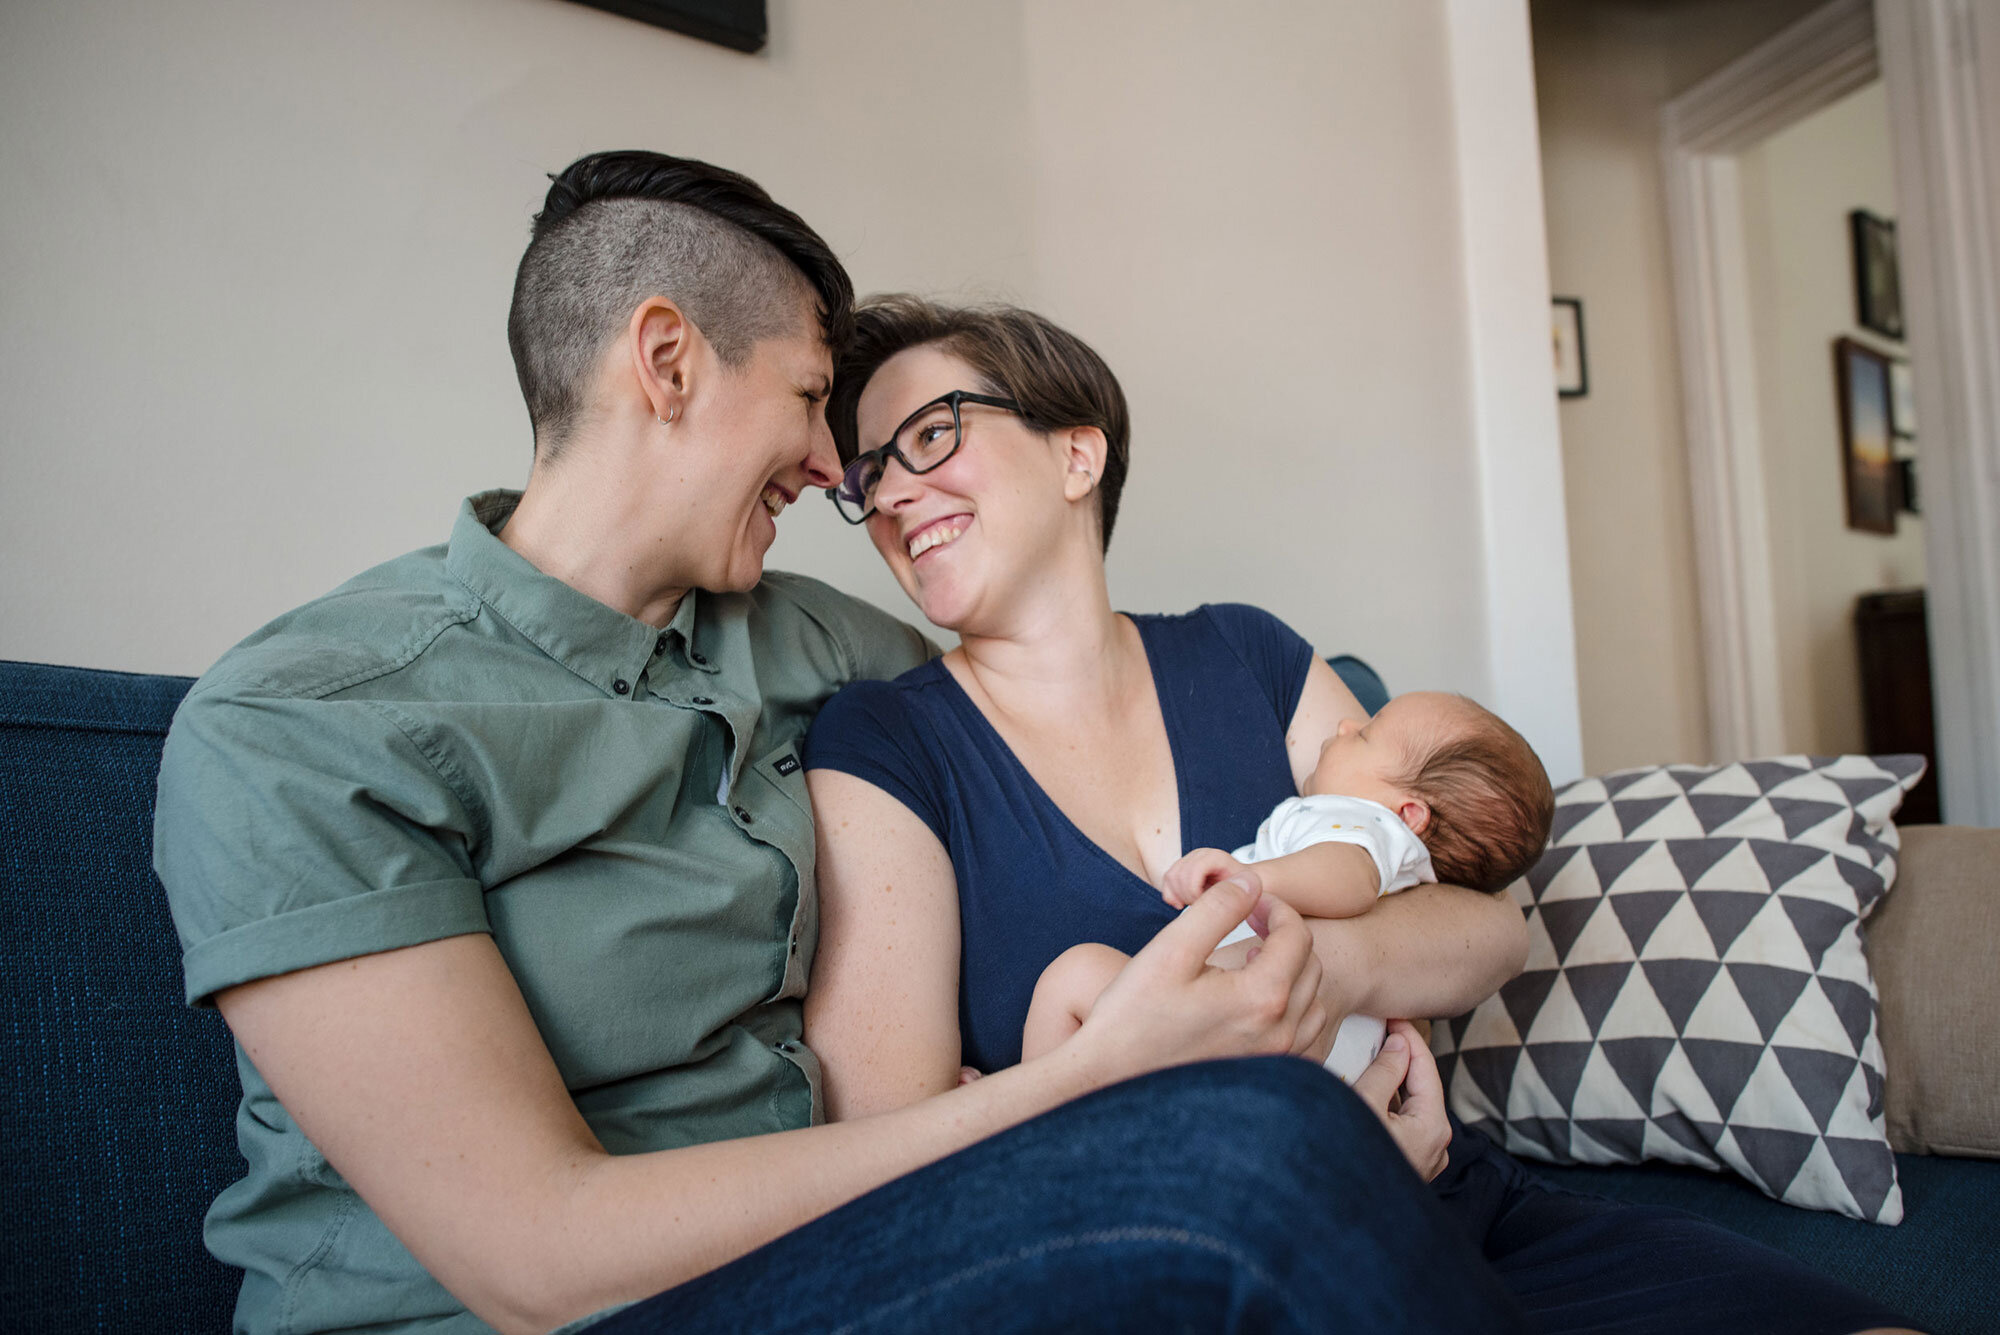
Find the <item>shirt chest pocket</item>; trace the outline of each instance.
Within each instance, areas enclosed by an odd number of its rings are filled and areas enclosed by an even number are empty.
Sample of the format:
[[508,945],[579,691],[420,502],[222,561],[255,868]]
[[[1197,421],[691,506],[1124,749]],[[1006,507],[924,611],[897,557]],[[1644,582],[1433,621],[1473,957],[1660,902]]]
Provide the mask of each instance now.
[[803,740],[792,740],[783,743],[760,757],[749,768],[749,772],[789,800],[807,818],[809,834],[811,811],[801,754],[803,749]]

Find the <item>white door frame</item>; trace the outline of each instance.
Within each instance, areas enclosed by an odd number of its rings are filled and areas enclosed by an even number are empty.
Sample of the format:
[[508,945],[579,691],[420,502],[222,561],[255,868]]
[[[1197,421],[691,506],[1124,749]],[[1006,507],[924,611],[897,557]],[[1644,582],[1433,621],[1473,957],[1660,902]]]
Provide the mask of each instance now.
[[1535,96],[1531,22],[1526,0],[1446,0],[1471,384],[1471,432],[1479,465],[1489,687],[1487,703],[1530,740],[1553,781],[1560,784],[1585,774],[1558,404],[1548,343],[1548,246]]
[[1877,0],[1878,38],[1890,109],[1900,211],[1898,230],[1907,329],[1917,396],[1928,582],[1928,612],[1942,803],[1946,818],[1956,823],[2000,827],[2000,196],[2000,19],[1991,5],[1958,0]]
[[[1718,762],[1782,751],[1782,705],[1748,276],[1736,158],[1741,152],[1886,73],[1897,162],[1904,295],[1919,402],[1937,727],[1947,817],[1961,823],[2000,822],[2000,523],[2000,506],[1992,492],[2000,410],[2000,288],[1990,245],[1995,235],[1970,67],[1956,87],[1933,68],[1965,42],[1964,0],[1833,0],[1670,102],[1662,112],[1662,148],[1680,349],[1711,747]],[[1976,250],[1983,284],[1947,293],[1937,280]],[[1877,4],[1885,34],[1878,56]]]

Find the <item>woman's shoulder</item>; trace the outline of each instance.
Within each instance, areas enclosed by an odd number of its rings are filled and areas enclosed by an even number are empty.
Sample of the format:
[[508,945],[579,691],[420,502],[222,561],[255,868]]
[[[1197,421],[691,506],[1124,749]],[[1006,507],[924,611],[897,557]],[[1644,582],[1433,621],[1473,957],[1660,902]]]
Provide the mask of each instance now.
[[1240,602],[1206,602],[1183,612],[1127,612],[1133,620],[1152,623],[1182,623],[1208,621],[1231,625],[1246,623],[1270,623],[1283,624],[1274,614],[1258,606]]
[[814,719],[809,736],[809,746],[822,750],[833,745],[849,745],[859,740],[886,734],[899,737],[908,735],[917,725],[917,720],[932,707],[940,687],[949,683],[949,676],[938,659],[930,659],[892,678],[859,680],[848,683],[830,697]]
[[1183,613],[1128,613],[1142,628],[1171,633],[1175,631],[1209,632],[1218,635],[1240,653],[1248,646],[1298,646],[1310,651],[1308,642],[1279,617],[1264,609],[1247,603],[1220,602],[1203,604]]
[[941,798],[950,782],[932,711],[945,707],[939,687],[951,681],[938,660],[930,660],[890,680],[857,681],[842,688],[822,707],[807,733],[803,762],[808,771],[833,770],[857,777],[891,794],[917,815],[943,842],[949,835]]
[[1253,681],[1281,723],[1289,723],[1316,655],[1310,643],[1276,616],[1260,608],[1243,603],[1209,603],[1182,614],[1134,617],[1156,663],[1166,661],[1178,664],[1180,670],[1221,673],[1217,680]]
[[856,680],[840,688],[829,700],[828,707],[837,701],[849,701],[849,707],[865,706],[909,708],[942,686],[950,683],[949,673],[943,666],[941,657],[931,658],[890,678]]

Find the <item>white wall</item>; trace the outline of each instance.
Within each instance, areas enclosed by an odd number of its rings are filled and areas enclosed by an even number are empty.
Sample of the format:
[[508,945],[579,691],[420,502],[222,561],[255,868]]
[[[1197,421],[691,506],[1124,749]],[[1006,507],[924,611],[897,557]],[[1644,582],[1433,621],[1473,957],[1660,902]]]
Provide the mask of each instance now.
[[[592,148],[649,146],[712,159],[747,172],[813,219],[866,286],[1023,288],[1031,269],[1020,15],[1014,6],[872,4],[866,23],[844,23],[836,6],[774,3],[770,53],[753,58],[557,0],[346,0],[336,5],[267,4],[262,0],[169,0],[157,4],[0,6],[0,321],[0,428],[8,483],[0,491],[0,656],[146,670],[197,671],[258,624],[379,559],[443,538],[463,494],[524,481],[532,443],[506,351],[504,322],[512,274],[550,172]],[[901,597],[863,544],[809,505],[776,553],[887,603]],[[950,177],[952,217],[940,221],[938,164],[978,164]],[[955,96],[911,74],[950,56]]]
[[[0,212],[0,423],[9,485],[0,490],[0,656],[191,673],[262,621],[373,561],[442,537],[463,493],[524,478],[530,443],[503,342],[508,284],[548,171],[593,148],[643,146],[706,157],[747,172],[812,221],[851,264],[858,287],[1011,298],[1044,308],[1097,344],[1125,380],[1136,418],[1134,467],[1110,567],[1120,605],[1170,610],[1222,597],[1266,603],[1326,650],[1368,655],[1398,689],[1437,685],[1487,695],[1493,682],[1451,74],[1443,2],[1331,5],[850,0],[838,6],[772,0],[770,49],[751,58],[555,0],[354,0],[332,7],[165,0],[145,7],[7,6],[0,19]],[[904,610],[864,543],[811,503],[788,514],[772,559]]]
[[1903,346],[1860,329],[1855,318],[1848,212],[1857,207],[1891,219],[1897,215],[1886,94],[1878,81],[1780,132],[1738,158],[1750,259],[1763,411],[1762,430],[1786,749],[1833,755],[1865,749],[1853,609],[1860,592],[1924,584],[1923,523],[1916,515],[1901,514],[1894,537],[1847,529],[1835,373],[1831,344],[1843,334],[1899,356]]
[[1660,111],[1665,102],[1820,3],[1814,0],[1532,0],[1551,279],[1556,293],[1583,298],[1590,394],[1560,404],[1585,765],[1591,772],[1670,760],[1708,759],[1707,709],[1700,652],[1692,525],[1660,153]]
[[[1096,3],[1030,7],[1039,290],[1050,313],[1090,338],[1119,372],[1135,407],[1133,471],[1111,557],[1114,598],[1123,605],[1181,606],[1214,599],[1261,600],[1329,652],[1363,653],[1399,688],[1452,683],[1483,693],[1487,687],[1456,208],[1444,37],[1436,6],[1335,5],[1262,9],[1260,23],[1231,8],[1192,4]],[[1366,585],[1404,568],[1418,597],[1401,601]]]

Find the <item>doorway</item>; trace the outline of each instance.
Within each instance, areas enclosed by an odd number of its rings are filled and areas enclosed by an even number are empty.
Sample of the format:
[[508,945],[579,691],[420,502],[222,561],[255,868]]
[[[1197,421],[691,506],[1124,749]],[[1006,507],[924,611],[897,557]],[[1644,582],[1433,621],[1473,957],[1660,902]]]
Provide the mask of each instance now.
[[[1630,765],[1881,747],[1854,714],[1860,675],[1854,599],[1892,587],[1926,589],[1938,725],[1936,748],[1946,776],[1945,817],[1964,823],[2000,823],[2000,496],[1989,495],[2000,451],[2000,272],[1988,252],[2000,229],[1986,186],[1996,180],[1978,93],[2000,79],[2000,41],[1970,40],[1983,15],[1951,0],[1532,0],[1551,269],[1555,295],[1580,298],[1588,389],[1561,407],[1586,767],[1594,772]],[[1893,509],[1896,536],[1848,529],[1843,430],[1833,344],[1843,338],[1873,357],[1913,369],[1915,411],[1901,414],[1869,464],[1879,476],[1895,455],[1916,453],[1912,511]],[[1895,183],[1822,190],[1810,248],[1769,187],[1798,141],[1848,136],[1865,119],[1879,141],[1885,105]],[[1849,214],[1897,223],[1908,338],[1876,330],[1855,312]],[[1790,354],[1774,321],[1781,281],[1805,281],[1830,308]],[[1805,585],[1834,562],[1812,546],[1822,539],[1862,543],[1828,630],[1827,595]],[[1800,367],[1792,395],[1768,386],[1758,364]],[[1811,488],[1789,453],[1783,435],[1815,449]],[[1845,683],[1808,682],[1804,671],[1838,655]],[[1805,506],[1818,534],[1774,502]],[[1862,521],[1880,526],[1881,496]]]
[[1932,768],[1904,810],[1905,823],[1938,820],[1937,781],[1913,367],[1904,340],[1890,115],[1869,0],[1835,0],[1752,49],[1665,106],[1662,128],[1700,592],[1711,745],[1718,760],[1769,754],[1918,751]]

